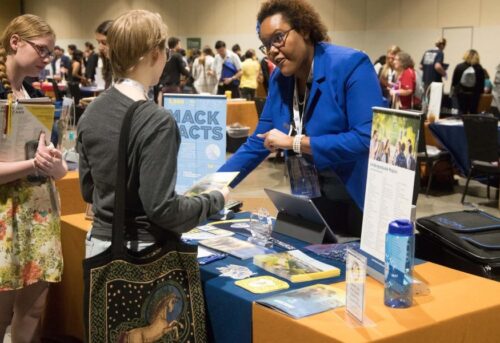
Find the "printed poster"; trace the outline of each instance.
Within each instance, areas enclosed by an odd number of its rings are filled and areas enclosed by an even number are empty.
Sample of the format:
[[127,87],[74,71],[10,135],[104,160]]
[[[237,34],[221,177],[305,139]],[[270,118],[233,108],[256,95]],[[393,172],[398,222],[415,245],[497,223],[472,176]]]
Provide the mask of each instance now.
[[390,222],[396,219],[411,219],[415,172],[417,165],[416,159],[420,124],[420,113],[379,108],[374,107],[369,157],[368,171],[361,239],[361,249],[381,261],[385,261],[385,236]]
[[197,181],[205,175],[216,172],[226,161],[226,97],[184,94],[164,94],[164,107],[171,112],[177,122],[180,131],[181,141],[177,166],[177,180],[176,191],[181,195]]

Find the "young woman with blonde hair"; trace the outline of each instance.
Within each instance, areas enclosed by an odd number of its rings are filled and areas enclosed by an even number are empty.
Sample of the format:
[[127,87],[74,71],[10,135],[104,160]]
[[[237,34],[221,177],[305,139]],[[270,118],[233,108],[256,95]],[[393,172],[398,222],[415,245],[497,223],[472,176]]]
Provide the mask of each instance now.
[[478,106],[480,97],[484,90],[484,84],[485,76],[484,71],[480,63],[480,58],[478,52],[474,48],[466,51],[463,57],[463,62],[457,65],[454,70],[452,80],[452,93],[458,102],[459,112],[461,114],[472,114],[477,113]]
[[[79,166],[81,190],[85,201],[93,204],[94,220],[87,241],[86,256],[90,257],[98,254],[110,246],[114,205],[116,165],[121,124],[128,109],[136,100],[149,100],[138,107],[132,120],[128,153],[129,169],[128,192],[137,196],[137,203],[127,205],[132,207],[126,211],[134,214],[133,220],[144,220],[144,216],[151,222],[160,227],[178,234],[190,230],[211,215],[216,213],[223,208],[227,191],[222,192],[215,191],[197,196],[187,197],[175,193],[177,157],[180,144],[180,133],[175,120],[171,113],[147,98],[148,87],[156,85],[166,62],[166,50],[167,28],[158,14],[143,10],[132,10],[122,15],[114,21],[108,32],[107,41],[113,74],[116,79],[114,86],[104,92],[88,106],[79,123],[77,144],[80,160]],[[146,230],[138,230],[139,248],[155,241]]]
[[[0,160],[0,342],[3,339],[7,326],[12,325],[12,342],[38,342],[38,326],[40,317],[44,311],[49,282],[60,282],[62,271],[62,258],[60,236],[59,214],[57,210],[57,198],[51,178],[60,179],[66,174],[67,168],[60,151],[45,145],[45,134],[41,133],[37,151],[34,158],[25,160],[25,156],[17,156],[11,161]],[[6,99],[10,94],[15,101],[40,95],[24,79],[29,76],[33,77],[38,75],[50,61],[54,45],[55,35],[50,26],[42,19],[36,16],[27,14],[15,18],[7,25],[0,39],[0,98]],[[47,178],[27,178],[39,175]]]

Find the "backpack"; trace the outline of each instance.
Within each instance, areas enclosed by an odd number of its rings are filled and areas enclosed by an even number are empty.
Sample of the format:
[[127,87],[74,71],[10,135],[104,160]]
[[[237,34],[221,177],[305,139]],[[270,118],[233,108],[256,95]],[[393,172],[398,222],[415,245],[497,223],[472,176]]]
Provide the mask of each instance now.
[[476,77],[474,68],[470,65],[463,73],[460,79],[460,85],[470,88],[474,87],[476,83]]

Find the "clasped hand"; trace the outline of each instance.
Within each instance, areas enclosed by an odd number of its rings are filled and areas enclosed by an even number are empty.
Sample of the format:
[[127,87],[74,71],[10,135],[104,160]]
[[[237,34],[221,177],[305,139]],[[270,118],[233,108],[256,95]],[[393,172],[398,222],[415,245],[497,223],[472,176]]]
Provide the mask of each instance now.
[[282,149],[284,150],[291,149],[293,145],[293,138],[287,135],[281,131],[277,129],[273,129],[263,134],[257,134],[257,137],[264,139],[264,146],[273,153],[278,149]]
[[37,151],[34,160],[34,164],[37,170],[46,176],[52,177],[57,180],[63,177],[67,172],[67,166],[65,162],[62,157],[62,153],[57,149],[53,147],[46,145],[45,137],[45,133],[43,131],[40,135],[39,140]]

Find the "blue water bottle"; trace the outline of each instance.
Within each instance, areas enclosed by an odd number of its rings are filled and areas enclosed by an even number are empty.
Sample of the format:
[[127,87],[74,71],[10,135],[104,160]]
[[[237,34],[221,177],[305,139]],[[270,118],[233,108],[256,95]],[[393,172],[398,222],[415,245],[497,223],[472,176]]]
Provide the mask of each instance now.
[[394,308],[406,308],[412,306],[412,277],[414,254],[414,240],[413,225],[410,220],[395,220],[390,223],[388,231],[386,235],[385,256],[385,279],[384,302],[386,306]]

